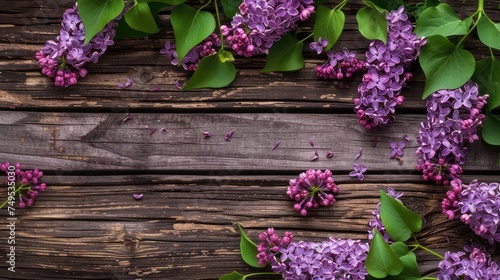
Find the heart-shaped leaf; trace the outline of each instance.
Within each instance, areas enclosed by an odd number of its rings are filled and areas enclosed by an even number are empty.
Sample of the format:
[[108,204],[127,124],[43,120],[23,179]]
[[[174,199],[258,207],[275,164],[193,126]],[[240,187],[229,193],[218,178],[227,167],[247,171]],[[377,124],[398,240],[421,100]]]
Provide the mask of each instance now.
[[258,264],[257,253],[258,255],[257,245],[251,240],[247,237],[243,230],[242,226],[239,223],[238,226],[241,235],[240,244],[240,249],[241,255],[244,261],[249,265],[253,267],[257,267],[259,268],[263,267]]
[[403,264],[399,258],[393,250],[387,243],[382,236],[377,230],[374,230],[374,237],[371,242],[369,250],[365,263],[366,268],[368,273],[372,276],[378,278],[383,278],[389,275],[398,275],[403,269]]
[[434,7],[430,7],[423,11],[416,22],[415,33],[420,37],[424,36],[429,37],[435,35],[449,36],[454,35],[463,35],[467,33],[472,22],[472,18],[470,17],[462,21],[455,12],[449,5],[443,3]]
[[420,64],[426,76],[426,81],[423,96],[423,100],[434,92],[441,89],[452,89],[457,88],[465,84],[471,77],[474,72],[475,62],[473,55],[469,52],[453,45],[448,39],[440,35],[435,35],[427,38],[427,44],[422,47],[419,59]]
[[303,42],[298,40],[293,36],[291,34],[287,33],[269,49],[269,53],[267,57],[266,64],[262,70],[263,72],[280,71],[291,71],[301,69],[304,65],[304,61],[302,53],[303,46]]
[[147,33],[153,34],[158,32],[159,29],[155,21],[154,17],[148,4],[149,3],[137,3],[127,11],[124,16],[126,23],[133,29]]
[[479,89],[480,94],[489,94],[489,97],[487,101],[487,107],[490,111],[500,106],[500,60],[493,58],[490,59],[482,60],[476,62],[475,71],[471,79],[477,83],[478,83]]
[[[123,17],[118,21],[118,25],[116,28],[116,34],[114,38],[116,40],[128,38],[142,38],[150,35],[154,33],[148,33],[136,30],[130,27],[126,22],[124,17]],[[160,11],[168,5],[169,4],[157,2],[148,2],[151,12],[152,15],[156,16],[159,12]]]
[[218,280],[241,280],[245,279],[245,277],[244,275],[239,273],[235,271],[232,272],[227,274],[222,275]]
[[400,259],[403,264],[403,269],[400,273],[400,274],[394,276],[390,275],[383,279],[390,280],[418,280],[422,279],[421,276],[415,254],[413,252],[409,252],[408,254],[401,256],[400,255]]
[[485,119],[483,120],[482,137],[484,141],[491,145],[500,145],[500,117],[492,114],[491,113],[487,111],[485,115],[486,115]]
[[477,29],[478,35],[482,43],[492,48],[500,49],[500,23],[494,23],[484,14],[479,20],[477,24]]
[[239,6],[242,2],[242,0],[221,0],[221,4],[222,4],[225,16],[229,18],[233,18],[235,14],[240,12],[239,10]]
[[220,88],[226,86],[231,83],[234,79],[236,75],[236,69],[234,65],[229,61],[222,62],[221,59],[226,59],[222,57],[221,58],[219,52],[205,57],[201,60],[195,72],[191,78],[187,83],[182,90],[184,91],[186,90],[198,88]]
[[84,43],[85,45],[98,33],[105,27],[107,23],[114,19],[123,11],[124,7],[124,0],[78,0],[78,12],[85,28],[85,38]]
[[422,218],[416,213],[411,211],[407,208],[399,201],[382,191],[380,191],[380,204],[381,202],[380,213],[381,219],[392,241],[397,241],[404,242],[408,240],[412,233],[416,233],[421,230],[422,222]]
[[368,5],[362,8],[357,12],[356,17],[359,32],[366,38],[370,40],[377,39],[385,43],[387,39],[387,23],[385,15],[377,9],[375,5],[369,1],[364,2]]
[[328,39],[328,44],[325,49],[329,51],[337,41],[341,34],[343,30],[345,21],[345,17],[344,13],[340,10],[331,9],[320,4],[316,10],[316,18],[313,30],[314,38],[315,41],[318,41],[319,37]]
[[400,257],[406,255],[409,253],[410,253],[410,251],[408,247],[405,243],[399,241],[391,244],[390,246],[399,258]]
[[214,17],[210,12],[197,10],[186,4],[180,4],[173,9],[171,15],[171,21],[174,31],[176,47],[176,51],[178,56],[178,61],[182,61],[187,53],[195,46],[201,42],[213,32],[215,28],[215,21]]

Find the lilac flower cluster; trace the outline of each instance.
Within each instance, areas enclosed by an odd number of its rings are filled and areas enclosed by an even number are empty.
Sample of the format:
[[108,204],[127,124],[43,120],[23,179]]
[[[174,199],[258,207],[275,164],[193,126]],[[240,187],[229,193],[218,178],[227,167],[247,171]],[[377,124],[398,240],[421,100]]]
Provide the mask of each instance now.
[[489,253],[484,250],[484,248],[474,245],[470,246],[466,245],[463,251],[453,253],[451,252],[446,252],[443,260],[439,264],[439,274],[437,278],[439,280],[456,280],[460,279],[467,280],[477,279],[484,280],[493,280],[500,279],[500,262],[492,259]]
[[459,178],[462,171],[461,165],[465,163],[466,149],[466,142],[471,143],[479,139],[476,131],[482,126],[482,122],[485,116],[480,112],[486,103],[488,95],[479,96],[478,91],[478,85],[470,80],[468,83],[458,89],[448,90],[440,90],[432,94],[427,100],[427,122],[421,123],[420,130],[417,140],[419,147],[416,152],[419,157],[417,165],[417,170],[422,171],[424,180],[432,180],[439,184],[448,185],[450,181],[455,178]]
[[115,34],[115,28],[118,24],[113,21],[107,24],[88,44],[84,45],[85,33],[84,26],[79,15],[76,3],[73,8],[66,10],[61,23],[62,27],[55,41],[51,40],[47,41],[44,47],[35,54],[43,75],[54,78],[56,86],[62,86],[66,87],[77,84],[78,78],[87,76],[87,70],[83,67],[87,63],[97,63],[99,57],[103,55],[109,46],[113,45],[113,38]]
[[[343,52],[335,53],[330,50],[326,52],[329,59],[329,61],[321,65],[316,66],[315,69],[316,74],[319,78],[328,79],[335,79],[340,80],[344,78],[350,78],[354,73],[359,72],[366,72],[365,61],[359,60],[356,59],[356,52],[350,52],[347,48],[343,48]],[[311,48],[317,49],[318,43],[315,42],[311,43]]]
[[[221,47],[221,42],[219,37],[214,33],[213,33],[205,39],[202,43],[192,48],[185,56],[182,61],[182,67],[186,70],[195,71],[198,65],[202,58],[209,55],[213,54],[217,52],[216,48]],[[166,40],[164,48],[160,50],[160,53],[166,55],[167,58],[172,65],[179,65],[178,57],[175,44]]]
[[283,238],[281,238],[275,233],[274,228],[268,228],[268,230],[263,232],[259,235],[259,239],[262,241],[257,247],[258,252],[257,257],[259,265],[263,266],[272,260],[275,256],[275,255],[279,253],[280,248],[286,247],[292,242],[293,236],[291,232],[285,232]]
[[242,56],[249,57],[259,54],[267,54],[273,43],[277,41],[286,33],[295,28],[295,23],[299,20],[303,21],[307,19],[314,10],[313,0],[244,0],[239,7],[240,13],[234,16],[230,27],[223,25],[221,27],[222,34],[226,39],[229,45],[235,53]]
[[297,280],[316,279],[365,279],[368,274],[365,267],[365,262],[369,248],[368,243],[363,243],[358,240],[342,239],[331,237],[329,240],[321,242],[307,242],[303,241],[295,242],[291,242],[288,246],[280,248],[280,253],[279,257],[274,257],[271,261],[272,268],[274,272],[282,274],[283,279]]
[[[38,196],[40,191],[44,191],[47,187],[45,183],[41,183],[41,179],[43,176],[43,172],[35,168],[34,170],[27,170],[23,171],[19,162],[14,165],[15,181],[14,179],[15,185],[15,195],[17,195],[19,199],[19,208],[25,208],[27,204],[29,206],[33,206],[35,202],[36,197]],[[12,172],[9,168],[12,165],[8,162],[0,164],[0,170],[6,172],[7,178],[10,177],[9,173]],[[1,208],[7,204],[8,200],[0,207]],[[13,181],[11,179],[7,179],[8,183]]]
[[287,192],[290,198],[295,200],[294,209],[300,213],[300,215],[305,216],[307,215],[307,209],[313,208],[317,208],[320,206],[332,206],[336,201],[334,196],[338,191],[337,185],[334,182],[331,171],[327,169],[323,172],[320,170],[314,170],[310,169],[305,172],[300,174],[298,179],[291,179],[289,185]]
[[420,53],[420,49],[426,42],[425,38],[418,38],[413,31],[413,27],[406,14],[405,15],[403,6],[396,11],[391,11],[387,18],[388,29],[387,44],[379,40],[372,41],[366,54],[367,59],[366,64],[367,72],[363,77],[362,82],[357,89],[361,97],[354,99],[355,109],[359,123],[368,129],[379,126],[383,126],[394,120],[395,116],[395,107],[403,103],[404,97],[400,94],[407,81],[412,77],[411,73],[407,71],[414,60],[416,60]]
[[[383,236],[386,241],[390,241],[390,237],[385,228],[381,219],[380,215],[380,211],[381,203],[378,203],[376,210],[372,211],[373,216],[372,220],[369,221],[368,226],[368,236],[369,240],[372,240],[374,236],[373,233],[373,229],[377,229],[379,233]],[[387,193],[392,197],[398,200],[403,196],[403,192],[397,192],[393,189],[392,188],[388,188],[388,192]]]

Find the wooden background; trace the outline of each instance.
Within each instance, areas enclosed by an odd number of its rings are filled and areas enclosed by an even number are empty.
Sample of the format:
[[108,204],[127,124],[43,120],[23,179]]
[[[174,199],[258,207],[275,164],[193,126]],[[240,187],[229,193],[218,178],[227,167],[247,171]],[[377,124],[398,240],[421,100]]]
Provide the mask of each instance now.
[[[244,264],[239,255],[239,235],[235,223],[241,223],[250,237],[257,241],[259,231],[273,226],[280,232],[293,231],[297,240],[322,240],[330,236],[366,240],[366,226],[378,201],[378,191],[391,187],[406,193],[403,201],[426,218],[424,228],[418,236],[422,244],[441,252],[458,250],[473,238],[470,230],[459,221],[449,222],[439,210],[446,188],[422,181],[416,169],[416,137],[420,122],[425,120],[425,102],[421,100],[424,77],[416,62],[414,66],[415,77],[404,90],[405,104],[397,109],[397,121],[384,129],[366,130],[359,125],[352,108],[360,78],[339,82],[318,80],[313,73],[314,66],[327,60],[307,49],[305,69],[290,73],[259,73],[265,62],[264,57],[236,59],[237,79],[224,89],[179,92],[175,81],[185,82],[191,75],[170,64],[159,53],[166,39],[173,38],[168,12],[161,15],[162,32],[147,39],[117,41],[96,64],[88,66],[89,75],[72,88],[56,88],[50,79],[41,75],[33,54],[59,33],[62,13],[74,3],[69,0],[47,1],[0,1],[0,161],[21,162],[25,168],[41,168],[49,188],[38,197],[35,208],[16,209],[16,273],[10,273],[6,262],[8,227],[6,210],[0,210],[0,279],[215,279],[234,270],[246,273],[253,271]],[[340,189],[335,206],[311,212],[307,218],[298,216],[285,193],[288,181],[309,168],[331,169]],[[499,150],[480,141],[469,146],[464,180],[500,181]],[[355,0],[345,7],[346,21],[345,30],[334,50],[347,47],[363,57],[369,43],[356,31],[355,14],[363,2]],[[404,134],[410,137],[402,164],[389,158],[389,140],[400,141]],[[422,274],[436,277],[438,260],[428,254],[419,254]],[[464,17],[475,11],[476,1],[447,1]],[[369,166],[363,182],[348,176],[354,162]],[[488,56],[488,49],[478,49],[478,40],[472,36],[465,45],[480,59]],[[485,1],[486,13],[496,21],[500,20],[498,1]],[[115,85],[128,79],[133,79],[133,85],[124,91]],[[231,130],[235,131],[231,141],[224,141],[224,135]],[[319,150],[320,160],[312,162],[314,149]],[[203,140],[202,131],[210,131],[213,137]],[[135,192],[145,194],[138,202],[132,196]],[[353,160],[360,147],[364,151],[360,159]],[[325,156],[328,149],[336,154],[331,160]],[[492,245],[491,250],[498,259],[499,249]],[[278,139],[281,143],[276,150],[270,149]],[[315,149],[309,146],[310,137],[315,141]],[[7,193],[3,188],[0,192],[3,201]],[[124,123],[123,119],[130,115],[135,118]]]

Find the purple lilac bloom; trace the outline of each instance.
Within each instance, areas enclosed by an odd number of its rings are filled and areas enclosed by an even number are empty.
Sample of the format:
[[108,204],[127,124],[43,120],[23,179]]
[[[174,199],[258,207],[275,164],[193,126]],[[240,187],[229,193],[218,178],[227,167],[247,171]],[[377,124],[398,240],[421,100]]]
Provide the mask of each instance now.
[[329,240],[321,242],[307,242],[303,241],[295,242],[291,242],[288,246],[280,248],[280,255],[272,258],[270,262],[274,272],[282,274],[283,279],[295,280],[310,279],[326,279],[330,280],[337,279],[365,279],[368,274],[365,267],[365,262],[369,248],[369,245],[358,240],[344,239],[338,239],[330,236]]
[[[19,208],[25,208],[27,204],[29,206],[33,206],[35,202],[36,197],[38,196],[40,191],[44,191],[47,187],[45,183],[41,183],[41,179],[43,176],[43,172],[36,168],[33,170],[27,170],[23,171],[21,168],[21,164],[17,163],[11,166],[9,162],[4,163],[0,164],[0,170],[5,172],[7,174],[6,179],[7,185],[12,186],[10,182],[14,182],[15,194],[13,195],[19,197]],[[14,181],[8,179],[11,175],[12,171],[14,174]],[[1,208],[7,204],[8,200],[0,207]]]
[[97,63],[99,57],[103,55],[109,46],[114,44],[113,39],[115,32],[114,28],[118,25],[113,21],[109,22],[88,44],[84,45],[85,31],[83,24],[79,15],[76,3],[72,8],[65,11],[61,24],[62,26],[59,36],[57,36],[56,41],[52,40],[47,41],[44,47],[36,53],[36,58],[43,74],[54,79],[56,86],[62,86],[67,87],[77,84],[77,79],[87,75],[87,70],[83,67],[87,63]]
[[[209,55],[213,54],[217,52],[216,48],[221,47],[221,42],[219,37],[214,33],[213,33],[205,39],[202,43],[192,48],[186,55],[183,59],[181,64],[184,69],[191,71],[195,71],[198,65],[202,58]],[[160,50],[160,53],[166,55],[167,58],[172,65],[179,65],[178,57],[175,44],[166,40],[164,48]]]
[[293,208],[303,216],[307,216],[307,210],[311,208],[317,208],[320,206],[332,206],[336,201],[334,196],[338,191],[337,185],[334,182],[331,171],[327,169],[323,172],[320,170],[314,170],[310,169],[305,172],[300,174],[298,179],[291,179],[289,185],[287,192],[290,198],[296,201]]
[[361,165],[355,164],[353,166],[353,172],[352,170],[349,174],[349,176],[353,177],[357,177],[360,181],[364,180],[364,172],[368,171],[367,170],[367,168],[365,165]]
[[268,228],[268,230],[263,232],[259,235],[259,239],[262,241],[257,247],[258,252],[257,256],[259,265],[263,266],[269,262],[278,254],[280,249],[285,248],[292,242],[293,236],[291,232],[285,232],[283,238],[281,238],[275,233],[274,228]]
[[[450,181],[455,178],[459,178],[462,171],[461,165],[465,163],[466,149],[466,143],[472,143],[479,139],[477,132],[481,126],[485,115],[481,113],[481,109],[485,106],[488,95],[479,96],[478,91],[478,85],[471,81],[458,89],[446,90],[439,90],[427,98],[427,121],[421,123],[420,130],[417,140],[419,146],[416,152],[418,156],[417,170],[422,171],[424,180],[432,180],[439,184],[448,185]],[[467,96],[467,101],[464,101],[464,96]]]
[[249,57],[260,54],[267,54],[273,43],[279,40],[286,33],[294,29],[298,20],[305,21],[314,10],[313,0],[282,0],[278,1],[272,0],[268,1],[262,0],[244,0],[239,7],[240,12],[234,16],[230,27],[222,24],[221,29],[222,35],[226,38],[228,46],[230,46],[235,53],[242,56]]
[[403,150],[405,147],[407,142],[406,141],[402,141],[397,144],[393,141],[389,141],[389,145],[391,149],[390,156],[391,159],[395,158],[396,156],[400,157],[404,154]]
[[336,53],[330,50],[326,52],[329,59],[329,61],[321,65],[316,66],[315,69],[316,74],[319,78],[328,79],[335,79],[340,80],[344,78],[350,78],[354,73],[359,72],[366,72],[365,61],[357,60],[356,57],[356,53],[350,51],[344,47],[342,52]]
[[404,97],[400,94],[407,81],[412,77],[411,73],[407,71],[410,67],[412,62],[417,59],[420,53],[420,49],[426,42],[425,38],[418,38],[413,31],[413,26],[404,13],[404,7],[402,6],[396,11],[391,11],[387,17],[388,30],[387,43],[385,44],[379,40],[375,40],[370,43],[369,49],[366,53],[366,63],[367,73],[363,76],[362,83],[358,86],[359,98],[354,99],[355,109],[359,123],[368,129],[379,126],[384,126],[395,119],[395,107],[403,103]]
[[[373,216],[373,219],[369,221],[368,226],[368,236],[369,240],[372,240],[374,236],[373,233],[373,229],[377,229],[379,233],[383,236],[386,241],[390,241],[390,237],[385,228],[381,219],[380,214],[380,209],[381,205],[379,202],[376,209],[372,212]],[[403,192],[397,192],[393,189],[392,188],[388,188],[388,195],[400,201],[399,199],[403,196]]]
[[319,37],[317,42],[312,42],[310,43],[310,47],[311,49],[316,51],[318,55],[322,53],[324,48],[326,48],[328,44],[328,40],[324,38],[320,37]]
[[467,280],[477,279],[482,280],[495,280],[500,279],[500,262],[492,259],[490,254],[486,252],[484,247],[480,247],[474,244],[472,246],[464,245],[464,251],[454,252],[446,252],[443,260],[438,264],[439,271],[438,280],[456,280],[460,279]]

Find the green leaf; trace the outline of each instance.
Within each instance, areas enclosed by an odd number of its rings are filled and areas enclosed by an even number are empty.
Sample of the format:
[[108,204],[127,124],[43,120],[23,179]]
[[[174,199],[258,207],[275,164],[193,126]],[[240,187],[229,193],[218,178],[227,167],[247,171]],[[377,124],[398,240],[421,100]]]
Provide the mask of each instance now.
[[480,94],[489,94],[489,97],[487,101],[487,107],[490,111],[500,106],[500,60],[493,58],[490,59],[482,60],[476,62],[475,71],[471,79],[477,83],[478,83],[479,89]]
[[429,37],[435,35],[449,36],[454,35],[463,35],[467,33],[472,22],[472,18],[470,17],[462,21],[449,5],[442,3],[434,7],[427,8],[419,17],[416,23],[415,33],[420,37],[422,36]]
[[172,11],[171,16],[171,22],[174,30],[176,46],[176,50],[178,57],[178,61],[181,62],[187,53],[195,46],[201,42],[213,32],[215,28],[215,21],[214,17],[210,12],[197,10],[186,4],[177,5]]
[[325,49],[329,51],[337,41],[341,34],[343,30],[345,21],[345,17],[344,13],[340,10],[334,10],[320,4],[316,10],[316,17],[314,26],[313,30],[314,40],[318,41],[319,37],[328,39],[328,44]]
[[422,218],[416,213],[411,211],[407,208],[399,201],[380,190],[380,203],[381,201],[380,213],[381,219],[392,241],[397,241],[404,242],[408,240],[412,233],[416,233],[421,230],[422,222]]
[[223,63],[226,62],[233,62],[235,60],[233,56],[230,52],[224,50],[219,53],[219,58]]
[[182,90],[185,90],[199,88],[220,88],[226,86],[231,83],[234,79],[236,75],[236,69],[234,65],[228,61],[222,63],[220,55],[221,54],[217,53],[205,57],[201,60],[196,70],[191,78],[187,83]]
[[396,10],[402,5],[404,5],[404,2],[400,0],[372,0],[371,2],[375,5],[381,9],[388,11]]
[[303,46],[303,42],[298,40],[293,36],[291,34],[287,33],[269,49],[269,53],[267,57],[266,64],[262,70],[263,72],[280,71],[291,71],[301,69],[304,65],[304,61],[302,53]]
[[366,38],[370,40],[377,39],[385,43],[387,39],[387,23],[385,15],[379,11],[378,11],[376,6],[372,3],[368,1],[364,2],[369,6],[362,8],[357,12],[356,17],[359,32]]
[[235,271],[232,272],[228,274],[225,274],[220,277],[219,276],[219,280],[243,280],[245,279],[245,275],[239,273]]
[[374,230],[374,237],[370,245],[369,251],[366,259],[365,264],[367,271],[371,276],[378,278],[383,278],[389,275],[398,275],[403,269],[403,264],[399,258],[393,250],[387,243],[384,239],[382,235],[376,230]]
[[427,38],[427,44],[422,47],[419,59],[421,66],[426,77],[426,81],[423,96],[423,100],[434,92],[441,89],[452,89],[457,88],[465,84],[471,77],[474,72],[475,64],[475,59],[471,53],[455,46],[446,38],[440,35],[435,35]]
[[147,33],[153,34],[154,33],[158,33],[159,29],[155,21],[154,17],[148,4],[149,3],[137,3],[125,13],[124,17],[127,24],[133,29]]
[[84,44],[86,44],[98,33],[112,20],[118,16],[124,9],[124,0],[78,0],[78,12],[85,28],[85,39]]
[[477,24],[477,30],[479,38],[481,42],[491,48],[500,49],[500,23],[494,23],[484,14],[479,20]]
[[484,120],[483,119],[482,137],[484,141],[491,145],[500,145],[500,120],[499,116],[492,114],[488,111],[485,113],[486,116]]
[[239,13],[239,6],[242,2],[242,0],[221,0],[221,4],[222,4],[225,16],[229,18],[233,18],[236,13]]
[[171,5],[178,5],[183,3],[187,1],[188,0],[138,0],[137,2],[141,3],[144,2],[149,2],[147,3],[155,2],[159,2]]
[[[128,38],[142,38],[150,35],[153,33],[148,33],[136,30],[130,27],[126,22],[124,17],[123,17],[118,21],[118,25],[116,28],[116,34],[114,38],[116,40],[118,40]],[[150,7],[151,13],[155,16],[164,8],[169,4],[157,2],[147,2]]]
[[241,233],[240,246],[241,255],[244,261],[249,265],[253,267],[257,267],[259,268],[263,267],[258,264],[257,253],[258,255],[257,245],[251,240],[247,237],[243,230],[242,226],[238,223],[238,227]]
[[390,246],[399,258],[400,257],[406,255],[409,253],[410,253],[410,251],[408,247],[405,243],[399,241],[391,244]]
[[408,254],[399,257],[400,260],[403,264],[403,269],[400,273],[400,274],[394,276],[390,275],[385,278],[385,279],[389,280],[420,280],[421,276],[415,254],[413,252],[409,252]]

